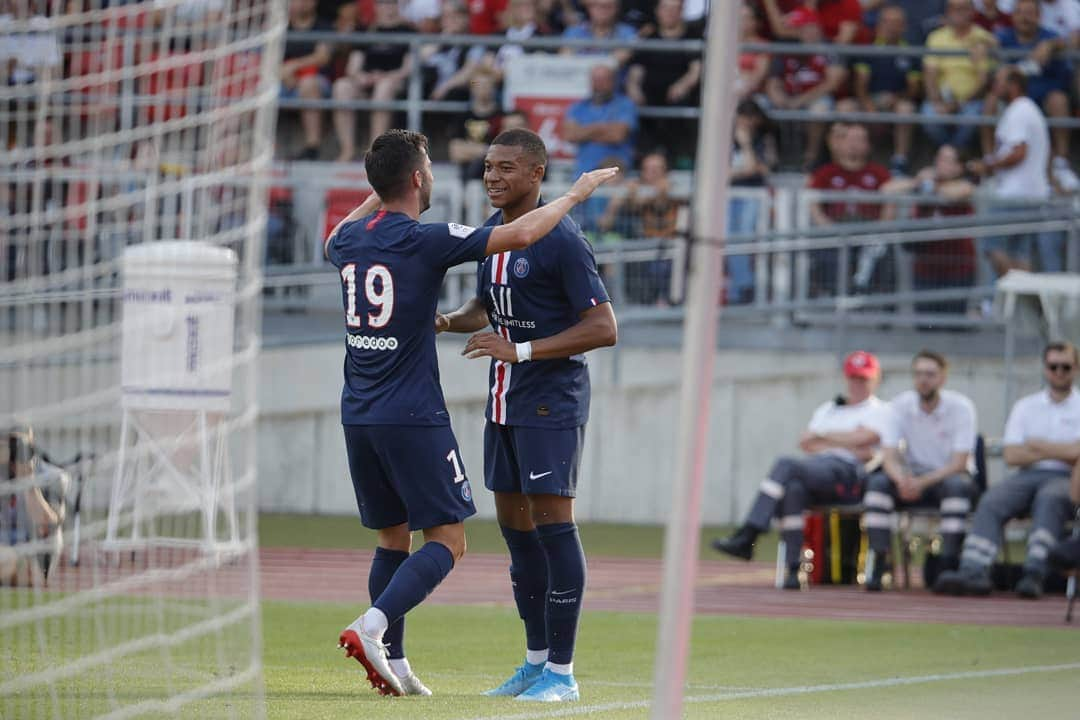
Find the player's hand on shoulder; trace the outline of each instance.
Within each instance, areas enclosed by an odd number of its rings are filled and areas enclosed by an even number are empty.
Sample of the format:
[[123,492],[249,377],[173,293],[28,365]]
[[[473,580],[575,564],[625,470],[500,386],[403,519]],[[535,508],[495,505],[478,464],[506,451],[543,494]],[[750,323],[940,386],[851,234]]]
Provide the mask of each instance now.
[[582,174],[577,180],[567,194],[573,198],[576,202],[581,202],[590,197],[597,188],[602,184],[616,177],[619,172],[618,167],[612,167],[593,170]]
[[434,325],[436,334],[450,330],[451,324],[448,316],[440,313],[435,313]]
[[517,361],[517,354],[515,345],[504,338],[491,331],[477,332],[469,338],[462,353],[467,359],[475,359],[485,357],[491,357],[497,360],[513,363]]

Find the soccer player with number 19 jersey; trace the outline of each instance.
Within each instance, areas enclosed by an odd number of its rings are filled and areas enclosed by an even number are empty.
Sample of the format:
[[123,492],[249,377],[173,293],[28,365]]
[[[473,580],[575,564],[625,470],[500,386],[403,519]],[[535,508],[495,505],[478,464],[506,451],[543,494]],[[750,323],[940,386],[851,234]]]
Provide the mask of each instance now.
[[[365,158],[368,179],[375,193],[337,226],[325,243],[326,256],[340,272],[346,327],[346,352],[341,407],[349,467],[363,524],[378,531],[377,549],[368,575],[372,607],[342,632],[338,642],[365,667],[371,684],[383,694],[431,694],[410,670],[403,648],[404,614],[421,602],[444,578],[465,551],[464,519],[475,513],[469,483],[450,424],[439,380],[433,321],[445,270],[454,265],[530,246],[557,225],[568,211],[615,173],[606,170],[584,174],[565,196],[504,226],[476,228],[444,223],[420,224],[419,215],[429,207],[434,179],[424,135],[393,129],[377,138]],[[410,556],[411,530],[422,530],[426,544]]]
[[[535,701],[557,702],[579,699],[572,659],[585,582],[585,560],[572,511],[590,397],[590,385],[584,352],[616,343],[617,323],[590,247],[576,223],[565,217],[545,238],[529,248],[490,255],[480,266],[477,295],[456,312],[437,318],[439,330],[474,333],[489,323],[496,331],[474,334],[463,351],[469,358],[492,357],[485,434],[485,485],[494,492],[497,515],[511,558],[510,572],[514,595],[526,632],[526,660],[505,683],[485,694]],[[484,182],[491,204],[499,210],[486,224],[497,228],[540,207],[540,187],[548,157],[541,138],[528,130],[508,130],[495,138],[485,158]]]

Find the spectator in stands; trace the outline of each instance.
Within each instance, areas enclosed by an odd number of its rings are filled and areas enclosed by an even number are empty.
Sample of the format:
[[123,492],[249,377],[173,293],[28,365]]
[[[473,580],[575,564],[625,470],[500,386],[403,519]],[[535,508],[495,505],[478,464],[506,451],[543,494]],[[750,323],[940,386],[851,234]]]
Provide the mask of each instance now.
[[[871,55],[854,62],[854,93],[861,111],[872,113],[880,111],[913,116],[921,89],[921,65],[918,57],[900,55]],[[902,7],[890,5],[881,9],[874,46],[905,47],[906,18]],[[907,123],[897,123],[894,128],[893,156],[890,164],[893,173],[904,174],[908,173],[908,156],[910,152],[913,126]]]
[[[626,93],[638,106],[696,106],[700,104],[701,59],[699,53],[666,52],[644,49],[636,52],[631,59],[626,84]],[[642,121],[642,133],[647,139],[647,147],[665,146],[675,154],[692,157],[696,144],[695,132],[696,122],[673,118],[649,118]],[[682,18],[682,0],[659,0],[656,5],[657,24],[655,37],[664,40],[687,40],[703,38],[703,27],[698,24],[686,24]]]
[[[331,60],[331,51],[329,43],[294,40],[286,37],[284,57],[280,72],[282,98],[323,99],[330,95],[330,82],[323,69]],[[331,25],[317,16],[315,0],[289,0],[287,32],[327,31],[332,29]],[[322,111],[318,109],[305,109],[300,111],[304,147],[296,158],[302,160],[317,160],[322,136]]]
[[510,0],[509,9],[507,15],[507,26],[505,34],[507,42],[499,47],[495,53],[488,55],[488,64],[500,82],[504,77],[506,65],[511,59],[534,51],[528,50],[514,42],[528,39],[545,34],[538,24],[536,0]]
[[[619,0],[584,0],[588,21],[567,28],[562,35],[567,39],[592,39],[621,41],[629,44],[637,40],[637,34],[633,27],[626,23],[619,21]],[[612,50],[603,48],[583,47],[568,47],[563,49],[563,54],[587,54],[602,55],[614,58],[620,68],[626,65],[633,51],[627,49]]]
[[[57,37],[50,29],[50,21],[43,15],[35,15],[30,11],[38,4],[27,2],[12,2],[10,8],[13,12],[0,14],[0,87],[33,83],[49,75],[57,76],[61,70],[62,60],[60,43]],[[16,21],[28,24],[29,30],[16,32],[11,25]]]
[[974,21],[979,26],[991,33],[996,34],[1011,27],[1013,22],[1011,14],[1002,10],[996,0],[975,0],[975,6],[976,12]]
[[[335,100],[350,101],[367,96],[374,101],[392,101],[400,94],[410,73],[412,60],[408,45],[388,42],[369,45],[350,54],[345,74],[333,83],[333,96]],[[338,161],[349,162],[356,158],[356,110],[335,110],[333,114],[335,130],[340,148]],[[375,22],[370,31],[376,33],[410,33],[415,31],[401,17],[396,0],[376,0]],[[370,113],[369,137],[373,139],[389,129],[393,112],[385,110],[375,110]]]
[[[1048,128],[1041,109],[1026,95],[1027,76],[1015,66],[1003,66],[995,73],[993,93],[1008,105],[995,128],[995,151],[981,160],[969,162],[969,169],[978,176],[995,176],[993,212],[1012,213],[1036,208],[1051,196],[1051,187],[1048,174],[1050,147]],[[1039,268],[1046,272],[1059,272],[1063,269],[1062,247],[1065,240],[1060,232],[1039,232],[985,240],[984,249],[995,273],[999,276],[1011,269],[1029,270],[1033,268],[1033,252],[1038,252]]]
[[[425,89],[429,99],[436,101],[448,100],[459,101],[468,99],[470,94],[469,83],[477,71],[484,63],[486,52],[484,46],[441,45],[431,44],[421,47],[420,52]],[[441,33],[447,35],[468,35],[469,12],[458,0],[447,0],[443,6],[441,18]]]
[[567,28],[572,27],[580,23],[583,17],[574,1],[575,0],[536,0],[538,25],[544,35],[561,35]]
[[910,45],[919,46],[924,45],[930,32],[942,26],[944,22],[945,6],[945,0],[894,0],[895,3],[904,9],[907,17],[907,32],[905,38]]
[[[753,52],[740,50],[736,93],[741,101],[763,92],[771,63],[770,55],[766,52]],[[767,41],[761,34],[761,19],[758,12],[750,4],[743,2],[740,15],[740,43],[759,43]]]
[[638,117],[635,105],[628,97],[616,92],[616,72],[609,64],[597,63],[590,72],[591,93],[589,97],[574,104],[568,109],[562,125],[563,140],[577,144],[576,168],[579,173],[598,168],[600,160],[610,157],[619,158],[627,168],[633,164],[634,138],[638,128]]
[[503,129],[501,107],[497,97],[495,80],[491,73],[482,71],[476,73],[470,83],[470,106],[468,112],[459,125],[449,143],[449,159],[461,167],[463,180],[482,179],[484,166],[483,161],[491,142]]
[[[751,193],[764,193],[768,177],[779,161],[775,134],[768,129],[768,121],[758,104],[752,100],[743,100],[736,109],[730,179],[732,188],[744,188]],[[762,209],[761,197],[749,194],[744,196],[734,195],[729,202],[727,222],[729,245],[739,236],[747,237],[756,234]],[[753,299],[754,286],[753,259],[750,255],[731,255],[726,258],[726,271],[727,275],[726,294],[728,304],[746,303]]]
[[1040,0],[1040,26],[1065,39],[1070,48],[1080,47],[1080,2],[1076,0]]
[[785,15],[778,0],[761,0],[773,35],[777,39],[790,39],[801,40],[801,34],[795,21],[798,10],[803,9],[814,10],[818,14],[825,39],[836,44],[849,44],[870,42],[871,35],[863,23],[861,6],[859,0],[816,0],[804,1]]
[[799,457],[782,457],[774,465],[761,485],[751,509],[742,526],[729,538],[713,540],[712,548],[735,557],[750,560],[758,536],[768,530],[774,516],[779,516],[787,572],[783,585],[785,589],[799,590],[800,586],[798,575],[803,538],[803,510],[815,503],[856,503],[862,498],[865,480],[863,466],[876,455],[881,439],[887,435],[890,423],[888,406],[874,394],[881,380],[880,366],[876,357],[868,352],[858,351],[847,356],[843,366],[848,393],[819,406],[813,414],[806,431],[800,436],[799,447],[806,455]]
[[1035,599],[1042,595],[1049,551],[1063,536],[1065,522],[1074,514],[1069,495],[1069,478],[1080,458],[1080,393],[1074,387],[1080,356],[1070,342],[1052,342],[1043,351],[1045,389],[1018,400],[1009,414],[1003,439],[1005,463],[1019,469],[1004,481],[991,485],[977,505],[971,530],[964,541],[959,570],[941,573],[933,587],[934,592],[955,595],[988,595],[992,588],[990,569],[1002,541],[1002,531],[1006,521],[1029,514],[1032,522],[1022,576],[1015,589],[1022,598]]
[[[833,161],[819,168],[811,175],[808,186],[811,190],[828,191],[877,193],[890,178],[890,173],[885,167],[870,160],[869,133],[864,125],[855,124],[846,126],[837,143]],[[820,226],[846,222],[866,222],[880,219],[882,211],[881,199],[868,198],[864,203],[854,199],[839,201],[825,201],[811,204],[810,212],[813,223]],[[812,252],[812,294],[819,295],[834,293],[837,283],[837,264],[839,255],[837,250],[821,250]],[[856,290],[865,292],[876,279],[881,285],[886,281],[877,265],[884,255],[885,246],[870,245],[858,249],[856,270],[853,283]]]
[[882,438],[883,462],[881,470],[870,476],[863,499],[865,509],[863,521],[874,558],[866,583],[867,591],[880,591],[892,543],[894,512],[898,507],[939,507],[942,518],[938,528],[942,535],[941,565],[949,570],[958,567],[966,520],[976,490],[972,476],[977,423],[974,403],[964,395],[944,388],[949,365],[943,355],[929,350],[922,350],[914,356],[911,366],[915,389],[902,392],[890,402],[891,423]]
[[505,15],[507,8],[507,0],[469,0],[468,5],[470,20],[469,28],[471,34],[482,35],[488,35],[502,32],[505,27]]
[[[932,165],[923,169],[912,178],[904,177],[891,179],[880,189],[887,194],[916,194],[926,198],[926,202],[915,205],[914,214],[917,219],[925,219],[969,215],[973,213],[971,201],[976,189],[976,185],[964,176],[964,165],[956,148],[945,144],[939,148]],[[913,285],[916,290],[926,290],[974,286],[976,277],[975,256],[975,244],[972,238],[939,240],[911,243],[905,249],[913,255]],[[963,314],[967,306],[967,300],[944,300],[919,303],[915,306],[918,312],[934,312]],[[886,217],[891,220],[895,215],[895,206],[887,206]]]
[[33,434],[29,428],[22,427],[9,430],[0,449],[0,466],[5,467],[0,484],[0,586],[25,585],[39,587],[44,584],[44,571],[36,555],[20,556],[14,546],[31,542],[48,536],[59,524],[59,516],[46,500],[39,486],[11,493],[5,486],[16,481],[25,481],[38,473],[38,461],[33,446]]
[[[1071,85],[1071,73],[1067,64],[1056,54],[1065,48],[1065,39],[1040,26],[1040,5],[1038,0],[1017,0],[1013,13],[1013,26],[997,33],[998,40],[1002,49],[1017,49],[1031,52],[1026,59],[1014,61],[1027,77],[1027,95],[1051,118],[1067,118],[1070,114],[1069,94]],[[1075,185],[1077,181],[1068,164],[1070,130],[1060,126],[1051,130],[1053,149],[1052,172],[1062,176],[1064,184]],[[987,95],[984,114],[994,115],[998,114],[1000,100],[993,92]],[[990,153],[993,149],[993,133],[991,128],[982,128],[983,153]]]
[[440,31],[441,22],[444,16],[440,0],[399,0],[399,11],[402,19],[418,32],[434,34]]
[[[930,33],[926,43],[928,49],[967,51],[967,56],[927,55],[923,62],[926,98],[922,107],[922,115],[929,120],[937,120],[944,116],[976,117],[982,113],[984,96],[991,79],[992,63],[989,52],[998,45],[994,36],[974,23],[974,7],[971,0],[948,0],[946,7],[946,25]],[[940,122],[926,122],[923,127],[928,136],[938,145],[951,144],[962,150],[966,147],[975,133],[976,125],[951,126]]]
[[768,41],[780,41],[797,39],[798,31],[789,27],[784,23],[784,16],[803,6],[803,0],[746,0],[760,20],[759,32]]
[[[847,79],[847,72],[836,56],[817,54],[813,55],[788,55],[775,58],[772,75],[767,82],[767,95],[770,105],[779,109],[805,110],[815,113],[825,113],[835,109],[839,111],[849,111],[855,109],[854,102],[846,100],[838,104],[834,97]],[[820,19],[815,11],[807,8],[800,8],[787,16],[787,24],[799,30],[800,41],[809,44],[822,43]],[[818,152],[825,127],[819,122],[809,122],[807,126],[807,141],[804,153],[805,162],[808,167]]]

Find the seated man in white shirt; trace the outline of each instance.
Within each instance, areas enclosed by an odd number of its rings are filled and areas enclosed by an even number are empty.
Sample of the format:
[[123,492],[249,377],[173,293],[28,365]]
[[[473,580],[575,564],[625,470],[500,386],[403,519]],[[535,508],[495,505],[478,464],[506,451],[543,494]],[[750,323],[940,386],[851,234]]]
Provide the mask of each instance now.
[[911,362],[915,389],[903,392],[890,402],[892,423],[886,436],[882,438],[883,468],[869,478],[863,501],[865,506],[864,522],[874,560],[865,584],[868,591],[880,591],[887,557],[892,544],[892,530],[897,500],[901,507],[939,507],[942,517],[939,527],[942,537],[942,565],[950,569],[957,567],[967,519],[975,489],[970,467],[976,435],[976,414],[973,402],[964,395],[944,388],[948,367],[947,360],[939,353],[922,349]]
[[1004,481],[990,487],[980,500],[972,521],[972,530],[965,539],[959,570],[942,572],[933,586],[934,592],[955,595],[988,595],[992,589],[990,569],[1002,541],[1002,530],[1008,520],[1030,514],[1032,524],[1022,576],[1015,589],[1022,598],[1036,599],[1042,595],[1049,552],[1063,535],[1064,526],[1073,511],[1069,494],[1070,474],[1080,458],[1080,394],[1073,386],[1080,360],[1075,347],[1066,341],[1047,344],[1043,352],[1045,389],[1021,399],[1014,406],[1007,420],[1004,439],[1004,458],[1007,464],[1018,467],[1018,471]]
[[823,404],[814,412],[807,429],[801,436],[799,445],[806,457],[780,457],[762,484],[743,526],[730,538],[713,540],[714,549],[739,558],[751,560],[757,536],[768,529],[774,515],[779,515],[787,572],[783,588],[796,590],[800,588],[798,572],[803,541],[803,511],[807,506],[817,503],[857,503],[862,497],[865,479],[864,464],[874,456],[889,423],[887,406],[874,393],[880,383],[880,367],[876,356],[859,350],[847,356],[844,365],[848,395]]

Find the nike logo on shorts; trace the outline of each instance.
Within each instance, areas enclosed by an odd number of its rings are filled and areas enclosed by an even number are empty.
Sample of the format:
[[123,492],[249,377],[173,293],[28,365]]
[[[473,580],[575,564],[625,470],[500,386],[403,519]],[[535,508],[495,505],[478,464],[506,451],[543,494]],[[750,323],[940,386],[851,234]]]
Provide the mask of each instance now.
[[540,474],[536,474],[530,471],[529,480],[535,480],[551,475],[553,471],[548,471]]

